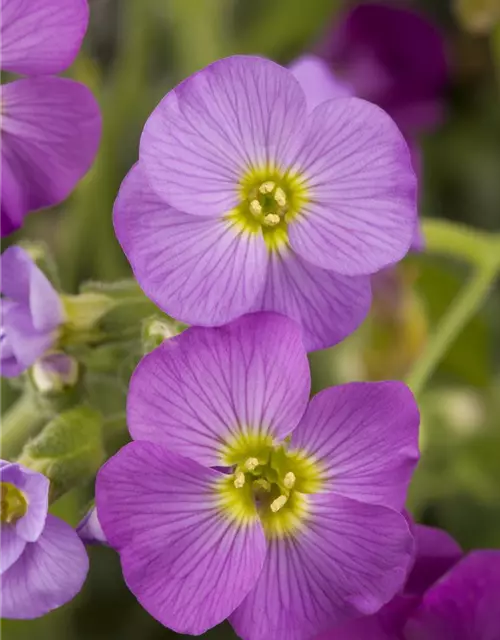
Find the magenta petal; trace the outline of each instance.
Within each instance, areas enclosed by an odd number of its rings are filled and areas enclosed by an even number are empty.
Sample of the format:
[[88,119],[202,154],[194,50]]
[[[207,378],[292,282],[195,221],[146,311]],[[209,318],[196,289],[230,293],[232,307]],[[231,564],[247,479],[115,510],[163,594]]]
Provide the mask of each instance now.
[[260,309],[279,312],[297,321],[302,327],[306,349],[310,351],[331,346],[341,341],[359,326],[369,311],[371,300],[370,278],[365,276],[350,278],[317,267],[303,259],[288,248],[282,248],[279,252],[275,251],[270,254],[267,278],[261,299],[256,306]]
[[304,205],[298,217],[289,224],[289,237],[292,248],[304,258],[316,265],[349,276],[371,274],[401,259],[409,250],[417,220],[416,181],[407,144],[394,123],[381,109],[362,100],[351,98],[331,100],[319,105],[309,117],[304,143],[297,160],[297,167],[304,180],[309,200]]
[[411,391],[402,382],[374,382],[370,383],[352,383],[323,390],[313,397],[301,422],[292,435],[291,447],[303,451],[314,458],[322,470],[322,477],[325,483],[324,490],[334,491],[360,501],[381,504],[398,509],[403,508],[410,479],[419,458],[418,441],[419,411]]
[[26,75],[42,75],[59,73],[71,64],[79,49],[88,24],[89,10],[87,0],[1,0],[2,25],[1,30],[1,65],[3,70]]
[[500,550],[495,550],[472,552],[462,560],[445,576],[426,592],[421,605],[405,629],[405,639],[414,640],[498,640],[500,632],[499,620],[500,586]]
[[91,92],[83,85],[68,79],[45,77],[15,81],[3,86],[2,123],[2,163],[6,162],[26,195],[26,205],[29,211],[57,204],[66,198],[79,180],[89,169],[94,159],[99,143],[101,128],[99,108]]
[[250,169],[267,165],[288,168],[302,139],[303,122],[306,114],[306,101],[300,86],[289,71],[269,60],[247,56],[234,56],[217,61],[193,75],[169,92],[152,114],[145,126],[140,145],[140,162],[152,187],[167,203],[181,211],[200,216],[219,216],[232,210],[240,201],[240,181]]
[[29,619],[41,616],[71,600],[80,591],[88,571],[88,559],[84,546],[73,529],[66,523],[48,514],[43,533],[36,542],[27,544],[23,553],[16,563],[1,576],[2,599],[1,604],[1,616],[6,618]]
[[253,302],[263,287],[268,259],[268,252],[261,234],[237,230],[234,224],[223,218],[206,219],[178,212],[163,202],[145,182],[142,166],[136,165],[130,172],[123,183],[114,208],[114,222],[116,234],[131,264],[138,282],[149,297],[168,314],[186,323],[202,325],[216,325],[225,323],[251,310]]
[[209,466],[225,465],[228,445],[235,437],[251,434],[280,439],[286,436],[298,423],[306,407],[310,389],[309,365],[299,326],[285,316],[269,313],[258,313],[248,315],[220,328],[207,329],[194,327],[167,341],[142,359],[132,377],[129,390],[127,410],[130,433],[135,440],[153,440],[164,444],[168,449]]
[[96,496],[100,520],[108,540],[120,553],[124,576],[128,586],[148,612],[163,624],[180,633],[199,634],[222,621],[234,610],[252,588],[262,568],[266,546],[263,530],[258,519],[238,523],[221,510],[217,485],[223,475],[218,472],[172,453],[158,444],[134,441],[126,446],[105,464],[98,474]]
[[5,157],[1,157],[1,183],[0,187],[1,211],[0,229],[1,237],[5,237],[20,228],[22,225],[24,215],[28,208],[26,195]]
[[329,99],[349,97],[353,95],[353,90],[349,85],[335,76],[330,69],[325,61],[313,55],[304,55],[291,63],[288,67],[300,84],[306,96],[309,111],[312,111],[316,106]]
[[255,587],[230,618],[236,633],[246,640],[267,640],[274,637],[283,640],[303,640],[314,636],[351,618],[374,613],[393,597],[403,585],[412,556],[413,542],[407,523],[402,515],[384,507],[360,503],[334,494],[308,495],[310,514],[296,535],[270,541],[264,567]]
[[462,550],[458,544],[446,531],[435,528],[417,524],[414,528],[414,533],[416,544],[416,560],[405,587],[405,593],[422,595],[435,582],[457,563],[462,555]]

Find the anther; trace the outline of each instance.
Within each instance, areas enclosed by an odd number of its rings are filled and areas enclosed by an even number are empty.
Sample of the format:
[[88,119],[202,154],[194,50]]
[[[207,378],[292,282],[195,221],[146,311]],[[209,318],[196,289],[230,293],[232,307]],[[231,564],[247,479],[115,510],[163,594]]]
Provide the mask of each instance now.
[[285,474],[284,479],[284,486],[288,489],[292,489],[294,486],[296,481],[296,477],[294,473],[290,471]]
[[254,198],[250,203],[249,207],[252,214],[256,216],[261,214],[262,212],[262,206],[258,200]]
[[272,181],[267,181],[263,183],[262,183],[259,188],[260,193],[265,194],[271,193],[275,188],[276,184]]
[[274,194],[274,198],[277,203],[280,207],[284,207],[285,206],[287,202],[287,198],[285,193],[283,189],[279,187],[277,187],[275,192]]
[[273,501],[270,506],[272,512],[276,513],[277,512],[285,505],[288,499],[286,495],[281,495]]
[[242,488],[245,484],[245,475],[243,472],[239,471],[235,474],[234,484],[235,488]]
[[244,466],[245,470],[250,471],[250,472],[255,470],[259,465],[259,461],[258,459],[254,457],[249,457],[244,464]]
[[264,222],[266,226],[273,227],[279,224],[281,219],[279,215],[278,214],[268,213],[264,218]]

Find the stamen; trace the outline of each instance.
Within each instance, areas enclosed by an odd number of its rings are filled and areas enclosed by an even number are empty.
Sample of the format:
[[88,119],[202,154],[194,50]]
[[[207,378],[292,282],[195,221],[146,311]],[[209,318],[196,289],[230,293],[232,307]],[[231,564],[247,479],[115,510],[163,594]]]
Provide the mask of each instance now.
[[295,474],[294,473],[290,471],[289,473],[288,471],[284,477],[284,486],[288,489],[292,489],[295,484],[296,478]]
[[244,464],[244,466],[245,470],[250,471],[250,472],[255,470],[259,464],[259,460],[254,457],[250,457],[252,458],[248,458]]
[[286,195],[283,189],[279,187],[278,187],[275,192],[274,197],[275,200],[280,207],[284,207],[286,205],[287,201]]
[[249,207],[252,214],[256,216],[261,214],[262,212],[262,206],[258,200],[254,198],[250,203]]
[[253,486],[258,489],[259,488],[260,488],[266,491],[270,491],[271,489],[271,485],[269,481],[268,481],[264,478],[258,478],[253,482]]
[[235,488],[242,488],[245,484],[245,475],[242,471],[238,471],[235,475],[234,484]]
[[286,503],[288,499],[286,495],[281,495],[273,501],[270,506],[272,512],[275,513],[279,511]]
[[259,188],[260,193],[265,194],[270,193],[274,190],[276,185],[273,181],[267,181],[263,183],[262,183]]
[[271,213],[267,214],[264,218],[264,222],[267,226],[272,227],[278,225],[281,219],[279,215]]

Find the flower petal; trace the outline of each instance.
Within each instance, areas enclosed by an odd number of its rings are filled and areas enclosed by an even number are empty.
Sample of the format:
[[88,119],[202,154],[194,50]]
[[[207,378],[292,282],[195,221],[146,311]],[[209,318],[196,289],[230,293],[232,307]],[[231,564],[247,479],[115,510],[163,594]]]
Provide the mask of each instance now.
[[351,618],[373,613],[392,598],[402,586],[412,557],[413,542],[407,523],[402,515],[384,507],[361,503],[333,494],[316,494],[308,496],[311,520],[305,522],[302,531],[295,536],[270,541],[264,567],[255,587],[230,618],[236,633],[247,640],[267,640],[272,637],[284,640],[300,640],[312,637]]
[[47,77],[19,80],[2,86],[2,163],[6,161],[26,194],[28,210],[33,210],[57,204],[66,198],[79,180],[89,169],[94,159],[99,143],[101,128],[99,108],[91,92],[83,85],[68,79]]
[[303,259],[288,248],[284,247],[270,254],[267,278],[261,299],[256,307],[263,310],[280,312],[297,321],[302,326],[305,346],[308,351],[329,347],[339,342],[355,330],[364,319],[369,311],[371,300],[370,278],[365,276],[350,278],[317,267]]
[[326,63],[320,58],[316,56],[307,54],[293,61],[288,67],[300,84],[306,96],[309,111],[311,111],[318,105],[327,100],[335,98],[343,98],[353,96],[353,89],[346,83],[335,76]]
[[135,440],[151,440],[161,442],[171,450],[208,466],[227,465],[225,454],[228,443],[239,437],[283,438],[296,426],[306,407],[310,389],[310,377],[306,352],[301,340],[300,328],[291,319],[272,313],[257,313],[245,316],[223,327],[208,329],[193,327],[166,342],[142,359],[132,377],[129,390],[127,410],[130,433]]
[[421,595],[434,583],[458,562],[462,555],[462,550],[458,544],[446,531],[422,525],[415,525],[414,532],[416,544],[416,560],[405,587],[405,593]]
[[107,540],[97,515],[97,509],[93,506],[78,525],[76,530],[81,540],[86,544],[107,544]]
[[306,109],[305,95],[290,72],[271,61],[251,56],[233,56],[216,62],[194,74],[166,95],[146,123],[140,146],[140,162],[144,164],[148,180],[155,191],[171,206],[185,212],[201,216],[216,216],[231,211],[240,201],[239,185],[246,172],[252,168],[266,166],[288,166],[302,140],[302,132]]
[[116,234],[132,266],[138,282],[148,296],[168,314],[186,323],[211,326],[225,323],[247,312],[263,286],[268,258],[268,252],[261,234],[237,230],[233,224],[224,219],[204,219],[178,212],[163,202],[147,184],[141,167],[137,164],[130,172],[122,185],[114,210],[114,222]]
[[56,328],[64,320],[64,313],[62,303],[58,294],[50,282],[44,274],[37,266],[25,250],[17,246],[11,246],[0,256],[1,278],[1,291],[4,296],[23,304],[29,309],[33,326],[38,331],[49,331]]
[[500,595],[500,550],[495,550],[473,551],[462,560],[443,578],[427,591],[419,608],[405,630],[407,640],[442,640],[449,638],[455,640],[495,640],[499,637],[498,614],[498,606]]
[[292,248],[304,258],[318,266],[349,276],[371,274],[401,259],[409,250],[417,220],[416,181],[407,144],[392,120],[379,108],[356,98],[331,100],[318,106],[310,116],[303,146],[297,160],[297,170],[304,178],[309,200],[303,207],[301,213],[289,226],[289,237]]
[[401,382],[375,382],[370,383],[353,383],[325,389],[312,398],[304,417],[292,436],[291,446],[314,458],[321,469],[324,490],[331,491],[365,502],[381,504],[401,510],[405,501],[408,484],[419,457],[418,444],[419,413],[412,392]]
[[0,564],[0,574],[2,574],[8,570],[19,558],[23,552],[26,546],[26,541],[18,535],[14,524],[6,524],[2,523],[0,541],[1,545]]
[[96,494],[99,517],[108,540],[119,551],[125,579],[128,586],[148,612],[163,624],[180,633],[199,634],[222,621],[234,610],[252,588],[262,568],[265,554],[265,538],[259,519],[242,523],[231,520],[221,510],[216,486],[222,474],[177,455],[156,443],[134,442],[127,445],[104,465],[98,474]]
[[1,191],[1,214],[0,229],[1,237],[7,236],[22,226],[23,217],[28,208],[26,201],[26,195],[16,177],[5,157],[1,157],[1,161],[2,179],[0,187]]
[[42,474],[34,471],[30,469],[19,466],[22,474],[21,481],[15,484],[26,496],[28,507],[27,513],[16,522],[16,530],[19,536],[27,542],[35,542],[41,535],[45,526],[48,510],[50,481]]
[[87,0],[2,0],[1,5],[2,16],[1,39],[1,62],[3,70],[26,75],[42,75],[59,73],[71,64],[79,49],[88,25],[89,11]]
[[52,515],[48,515],[43,533],[36,542],[27,544],[23,553],[16,563],[1,577],[2,585],[1,616],[6,618],[29,619],[41,616],[71,600],[80,591],[88,571],[88,558],[83,544],[70,526]]

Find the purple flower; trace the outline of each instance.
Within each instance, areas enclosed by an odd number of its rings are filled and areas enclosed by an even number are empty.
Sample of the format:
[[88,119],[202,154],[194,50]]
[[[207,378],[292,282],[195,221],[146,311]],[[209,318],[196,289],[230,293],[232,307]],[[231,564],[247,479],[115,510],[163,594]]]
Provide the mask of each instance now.
[[[406,582],[403,593],[399,594],[379,611],[373,615],[354,620],[335,628],[315,639],[320,640],[405,640],[403,633],[404,628],[409,617],[417,607],[425,591],[452,567],[457,563],[461,556],[461,550],[457,543],[444,531],[417,524],[414,528],[415,542],[415,562]],[[447,636],[443,636],[440,640],[446,640]]]
[[106,544],[107,540],[97,515],[97,511],[95,507],[92,507],[78,525],[76,530],[81,540],[86,544]]
[[57,293],[45,276],[21,247],[14,246],[9,248],[0,256],[2,301],[1,310],[0,347],[1,353],[1,374],[6,377],[17,377],[53,346],[57,338],[57,331],[64,318],[63,305]]
[[33,77],[14,81],[2,86],[1,153],[2,184],[1,193],[1,235],[5,236],[21,226],[25,215],[30,211],[57,204],[67,197],[77,182],[89,169],[96,153],[100,137],[101,125],[98,105],[91,93],[85,86],[68,79],[52,77],[48,74],[60,73],[71,64],[79,49],[88,24],[88,0],[1,0],[1,62],[3,70]]
[[405,141],[391,119],[377,107],[355,98],[328,100],[312,110],[304,92],[290,71],[266,59],[238,56],[218,61],[187,79],[165,97],[148,120],[141,140],[139,160],[123,183],[114,210],[115,231],[142,288],[166,313],[188,324],[220,325],[250,311],[278,311],[300,322],[308,351],[337,343],[356,328],[364,318],[371,302],[369,275],[401,259],[408,250],[416,220],[416,181]]
[[49,482],[47,478],[18,464],[0,461],[1,489],[1,616],[5,618],[30,619],[41,616],[71,600],[81,589],[88,570],[88,558],[84,547],[75,531],[66,523],[48,513],[48,502]]
[[443,640],[449,638],[455,640],[500,640],[499,610],[500,596],[500,550],[473,551],[463,559],[443,578],[431,587],[426,593],[419,608],[413,613],[405,628],[405,640]]
[[302,640],[352,617],[375,612],[402,588],[412,559],[413,539],[402,509],[409,480],[418,457],[418,411],[410,390],[399,382],[350,384],[322,391],[309,402],[310,374],[299,326],[286,317],[269,313],[250,314],[218,329],[194,327],[169,340],[143,358],[132,378],[128,399],[128,423],[133,440],[104,465],[97,477],[96,502],[100,521],[109,543],[119,551],[125,580],[142,605],[159,621],[181,633],[199,634],[228,617],[239,636],[246,640]]
[[367,3],[354,6],[332,29],[320,52],[340,77],[351,86],[355,94],[377,104],[390,114],[406,134],[413,134],[434,124],[441,117],[443,92],[447,80],[448,72],[445,48],[442,36],[429,21],[419,14],[409,9],[387,4]]

